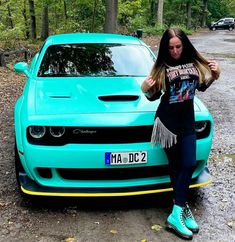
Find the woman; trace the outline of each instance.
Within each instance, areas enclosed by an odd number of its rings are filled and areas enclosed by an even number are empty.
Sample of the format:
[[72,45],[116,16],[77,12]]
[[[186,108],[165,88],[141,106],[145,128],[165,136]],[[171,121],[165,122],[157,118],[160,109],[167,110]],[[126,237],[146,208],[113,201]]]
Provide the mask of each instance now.
[[187,203],[187,196],[192,175],[196,165],[196,144],[194,108],[193,101],[195,90],[204,91],[210,86],[213,81],[219,78],[220,70],[217,61],[207,60],[199,54],[183,31],[175,28],[170,28],[165,31],[161,39],[157,59],[153,67],[150,75],[142,84],[141,89],[150,101],[156,100],[162,95],[160,104],[157,110],[154,125],[151,142],[153,144],[160,143],[164,149],[169,160],[170,174],[171,181],[174,193],[174,204],[172,212],[167,219],[167,227],[172,229],[179,235],[188,239],[192,239],[194,233],[198,232],[199,228]]

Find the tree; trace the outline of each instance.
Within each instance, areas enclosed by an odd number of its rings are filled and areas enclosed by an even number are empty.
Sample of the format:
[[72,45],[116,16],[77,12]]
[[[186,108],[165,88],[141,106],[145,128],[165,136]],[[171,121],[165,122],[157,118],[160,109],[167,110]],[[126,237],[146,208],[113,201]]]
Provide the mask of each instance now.
[[148,18],[148,20],[147,20],[150,25],[154,25],[156,21],[157,17],[157,8],[156,4],[157,6],[156,0],[150,0],[149,5],[150,5],[149,8],[150,12],[149,13],[150,16]]
[[188,0],[186,4],[187,11],[186,9],[187,13],[187,21],[186,26],[188,29],[191,28],[192,23],[191,22],[192,18],[191,13],[192,11],[191,7],[192,9],[192,4],[191,0]]
[[118,0],[106,0],[105,4],[106,10],[105,19],[104,32],[111,33],[115,33],[117,28],[117,22],[118,4]]
[[94,32],[95,20],[97,5],[97,0],[94,0],[93,11],[92,20],[91,31]]
[[48,37],[49,31],[49,27],[48,12],[48,4],[46,3],[44,3],[42,7],[42,19],[41,34],[41,39],[44,40]]
[[208,11],[207,6],[208,8],[208,0],[203,0],[202,11],[202,12],[201,27],[205,27],[206,26],[207,16]]
[[162,27],[163,23],[163,12],[164,0],[158,0],[158,7],[157,16],[157,20],[158,24]]
[[34,0],[28,0],[29,2],[30,19],[31,33],[31,37],[32,39],[36,39],[37,35],[36,34],[36,18],[35,13]]
[[9,3],[7,6],[8,16],[8,23],[10,28],[13,29],[14,27],[12,19],[12,15]]
[[64,14],[65,19],[67,20],[68,18],[67,9],[67,5],[65,0],[63,0]]
[[25,29],[25,35],[26,39],[29,39],[29,35],[30,36],[28,23],[26,11],[26,0],[23,0],[23,7],[22,12],[23,18]]
[[112,33],[119,32],[126,34],[132,33],[138,29],[143,29],[144,32],[151,34],[161,34],[165,26],[178,26],[189,29],[201,26],[205,26],[212,21],[218,20],[223,17],[235,17],[235,0],[58,0],[0,0],[0,44],[8,45],[18,43],[18,39],[36,39],[39,34],[44,40],[47,36],[50,28],[50,34],[72,32],[108,32]]

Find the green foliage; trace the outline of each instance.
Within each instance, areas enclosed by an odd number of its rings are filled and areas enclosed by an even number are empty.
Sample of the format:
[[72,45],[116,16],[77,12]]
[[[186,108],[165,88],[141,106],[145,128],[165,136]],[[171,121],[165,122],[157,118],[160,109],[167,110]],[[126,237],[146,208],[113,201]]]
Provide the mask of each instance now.
[[[95,32],[102,31],[105,13],[105,6],[103,5],[101,0],[96,0],[96,6],[94,0],[78,0],[76,1],[66,1],[67,3],[67,14],[68,18],[61,22],[61,26],[60,29],[62,29],[64,33],[65,33],[67,28],[67,32]],[[61,8],[60,12],[64,10],[62,9]]]
[[173,25],[170,27],[174,28],[178,28],[185,32],[187,35],[191,35],[193,32],[193,30],[192,29],[188,29],[185,25]]
[[24,38],[24,34],[21,27],[16,27],[12,29],[6,29],[2,31],[1,30],[0,41],[3,48],[12,48],[16,46],[19,40],[23,39]]
[[[177,25],[181,26],[186,26],[187,20],[187,2],[189,1],[183,0],[167,0],[165,3],[164,21],[167,26]],[[191,18],[192,28],[196,28],[200,26],[201,22],[202,1],[200,0],[191,0],[192,8],[191,7],[191,12],[192,20]]]
[[134,18],[129,20],[129,26],[128,30],[131,32],[135,32],[138,29],[142,29],[145,25],[146,27],[146,21],[144,17],[142,16],[137,16]]
[[65,33],[82,32],[83,32],[81,28],[80,22],[79,24],[77,21],[73,20],[69,20],[67,21],[63,21],[53,33],[54,34]]
[[212,0],[214,1],[209,1],[208,6],[208,10],[210,11],[209,22],[212,21],[214,21],[224,17],[234,17],[235,19],[235,1],[233,0]]
[[162,26],[157,24],[156,25],[152,27],[153,26],[146,26],[144,29],[144,33],[145,33],[149,35],[162,35],[165,30],[166,28],[167,30],[167,26],[165,25]]
[[[186,29],[187,19],[187,3],[191,1],[191,21],[192,29],[200,28],[202,13],[203,0],[164,0],[163,27],[157,23],[157,0],[118,0],[118,32],[128,34],[132,33],[138,29],[142,29],[145,33],[153,35],[161,35],[165,29],[171,26],[177,26],[181,28],[189,35],[192,30]],[[41,20],[42,8],[44,4],[48,4],[49,16],[49,34],[73,32],[102,32],[105,20],[105,0],[34,0],[37,36],[40,38],[41,30]],[[0,41],[5,45],[15,45],[19,39],[23,39],[27,36],[26,33],[30,28],[30,17],[28,0],[17,0],[17,5],[15,0],[1,1],[0,8],[0,32],[1,30]],[[226,16],[235,17],[235,0],[208,0],[208,15],[207,23]],[[26,22],[23,15],[25,12]]]
[[[159,25],[157,25],[153,27],[148,27],[144,28],[144,32],[148,35],[162,35],[163,33],[169,26],[163,25],[162,27]],[[171,25],[170,27],[175,28],[178,28],[183,30],[187,35],[191,35],[193,32],[193,30],[191,29],[186,29],[188,28],[184,25]]]
[[120,2],[119,0],[118,14],[118,18],[119,24],[121,27],[121,29],[125,29],[127,33],[128,32],[133,32],[137,29],[139,28],[143,28],[147,23],[146,17],[145,16],[146,10],[147,9],[143,8],[143,4],[146,2],[142,0],[121,0]]

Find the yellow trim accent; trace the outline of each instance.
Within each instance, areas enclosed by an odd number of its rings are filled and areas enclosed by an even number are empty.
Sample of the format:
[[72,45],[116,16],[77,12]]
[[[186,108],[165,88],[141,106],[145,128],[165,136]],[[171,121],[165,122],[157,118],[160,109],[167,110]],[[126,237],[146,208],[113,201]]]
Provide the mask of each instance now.
[[[46,196],[50,196],[69,197],[106,197],[125,196],[144,195],[149,194],[165,192],[171,191],[174,189],[170,188],[161,189],[151,190],[142,191],[130,192],[124,192],[104,193],[64,193],[54,192],[56,193],[48,192],[39,192],[31,191],[26,189],[21,186],[21,191],[29,195]],[[206,182],[205,182],[198,184],[190,185],[190,188],[192,188],[204,186],[209,184],[213,182],[212,181],[211,179]]]

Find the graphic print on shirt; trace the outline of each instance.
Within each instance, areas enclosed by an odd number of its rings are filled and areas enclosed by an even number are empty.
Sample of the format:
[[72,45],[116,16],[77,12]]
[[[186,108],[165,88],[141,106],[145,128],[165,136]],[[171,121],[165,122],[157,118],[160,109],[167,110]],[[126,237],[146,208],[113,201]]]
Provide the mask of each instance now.
[[199,77],[198,72],[193,63],[189,63],[187,64],[179,65],[174,67],[170,67],[166,69],[166,74],[169,81],[170,89],[170,93],[169,104],[173,103],[182,102],[186,100],[189,100],[194,98],[195,91]]

